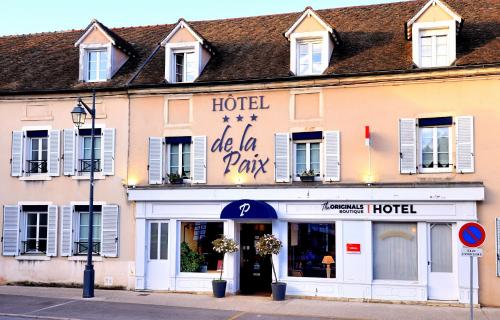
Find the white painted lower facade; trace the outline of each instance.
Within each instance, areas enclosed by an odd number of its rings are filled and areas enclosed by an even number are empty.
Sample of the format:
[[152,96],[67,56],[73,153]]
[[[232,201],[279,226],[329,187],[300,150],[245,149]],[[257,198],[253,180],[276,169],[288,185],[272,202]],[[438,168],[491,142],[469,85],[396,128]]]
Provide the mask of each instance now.
[[[223,208],[232,201],[242,199],[264,200],[277,211],[278,219],[271,221],[273,234],[283,241],[283,249],[278,256],[273,257],[279,279],[287,284],[287,295],[384,300],[416,301],[439,300],[469,303],[469,258],[460,256],[461,246],[458,239],[458,230],[464,223],[477,220],[476,202],[484,200],[484,189],[481,185],[467,186],[416,187],[412,185],[380,188],[368,187],[302,188],[254,187],[151,189],[132,188],[128,190],[129,200],[135,202],[136,234],[136,262],[135,289],[201,292],[211,292],[211,281],[219,276],[214,273],[190,273],[180,272],[181,221],[218,221]],[[335,223],[335,254],[336,278],[317,278],[293,277],[288,275],[288,226],[289,222],[306,223]],[[374,279],[373,252],[373,224],[383,222],[411,222],[416,224],[417,250],[417,280],[411,281]],[[446,274],[431,272],[430,263],[430,227],[437,223],[443,223],[452,227],[451,242],[453,272]],[[158,265],[152,265],[148,258],[148,242],[151,222],[162,222],[168,224],[168,257]],[[239,270],[240,258],[239,253],[225,255],[223,278],[228,281],[227,292],[239,293]],[[365,212],[369,205],[372,211],[375,205],[396,205],[413,205],[414,214]],[[240,224],[256,221],[234,220],[223,220],[224,234],[239,242]],[[355,204],[364,206],[364,213],[343,213],[338,210],[324,210],[324,202],[331,204]],[[478,303],[478,285],[477,260],[475,258],[473,280],[474,285],[473,296],[474,303]],[[360,253],[347,253],[346,246],[349,242],[361,245]]]

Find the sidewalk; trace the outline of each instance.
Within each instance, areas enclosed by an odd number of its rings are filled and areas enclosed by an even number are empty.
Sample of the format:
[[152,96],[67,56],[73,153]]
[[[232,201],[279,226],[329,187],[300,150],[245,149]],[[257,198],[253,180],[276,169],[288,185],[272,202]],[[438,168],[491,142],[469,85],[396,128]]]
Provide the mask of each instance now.
[[[374,319],[397,320],[403,319],[408,320],[432,319],[443,320],[469,319],[469,309],[464,307],[432,306],[376,303],[348,302],[291,298],[281,302],[272,301],[269,297],[251,296],[231,296],[221,299],[216,299],[209,295],[173,293],[157,293],[111,290],[95,290],[95,298],[84,300],[127,303],[134,304],[144,304],[177,307],[197,308],[217,310],[227,310],[253,313],[277,315],[285,315],[351,319],[362,320]],[[64,288],[29,287],[11,286],[0,286],[0,294],[71,299],[81,300],[82,289]],[[491,320],[500,319],[500,308],[476,308],[474,311],[476,320]]]

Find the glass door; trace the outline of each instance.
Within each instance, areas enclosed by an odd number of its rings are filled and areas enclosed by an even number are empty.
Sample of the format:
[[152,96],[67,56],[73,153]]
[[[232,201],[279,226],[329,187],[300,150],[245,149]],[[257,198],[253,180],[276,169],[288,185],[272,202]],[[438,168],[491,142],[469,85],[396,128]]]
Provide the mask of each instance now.
[[147,227],[148,225],[147,239],[148,239],[146,252],[147,258],[147,268],[146,272],[147,274],[146,285],[148,289],[157,290],[169,290],[169,281],[168,254],[169,256],[168,247],[168,221],[149,221]]

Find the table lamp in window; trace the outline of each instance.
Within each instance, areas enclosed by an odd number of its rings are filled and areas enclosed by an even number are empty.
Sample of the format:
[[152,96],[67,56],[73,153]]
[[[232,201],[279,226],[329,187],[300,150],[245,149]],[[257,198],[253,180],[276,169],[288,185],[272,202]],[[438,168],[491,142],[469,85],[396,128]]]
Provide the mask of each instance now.
[[331,256],[328,255],[323,257],[322,263],[326,265],[326,272],[327,278],[330,278],[331,276],[331,269],[330,265],[334,263],[336,263],[335,262],[332,256]]

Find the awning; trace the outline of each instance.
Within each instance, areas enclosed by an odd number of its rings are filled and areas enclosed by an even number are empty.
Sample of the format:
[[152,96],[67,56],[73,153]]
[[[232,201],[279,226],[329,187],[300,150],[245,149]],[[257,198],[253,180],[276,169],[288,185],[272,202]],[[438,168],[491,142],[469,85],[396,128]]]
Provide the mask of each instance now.
[[243,199],[234,201],[225,206],[222,211],[220,217],[222,219],[277,219],[277,214],[274,208],[266,202],[254,200]]

